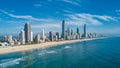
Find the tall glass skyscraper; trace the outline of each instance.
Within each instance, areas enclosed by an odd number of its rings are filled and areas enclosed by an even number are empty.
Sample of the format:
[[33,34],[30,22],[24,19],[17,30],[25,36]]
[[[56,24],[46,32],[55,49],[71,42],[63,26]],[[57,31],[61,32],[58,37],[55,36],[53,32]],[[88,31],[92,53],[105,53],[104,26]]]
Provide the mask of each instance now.
[[65,39],[65,21],[63,19],[62,24],[62,38]]
[[53,36],[54,36],[52,31],[49,32],[49,37],[50,41],[53,41]]
[[83,37],[86,38],[87,37],[86,30],[86,24],[84,24],[84,32]]
[[77,33],[78,35],[79,33],[79,28],[76,29]]
[[27,22],[24,27],[25,35],[25,43],[31,43],[31,24],[30,26],[29,22]]

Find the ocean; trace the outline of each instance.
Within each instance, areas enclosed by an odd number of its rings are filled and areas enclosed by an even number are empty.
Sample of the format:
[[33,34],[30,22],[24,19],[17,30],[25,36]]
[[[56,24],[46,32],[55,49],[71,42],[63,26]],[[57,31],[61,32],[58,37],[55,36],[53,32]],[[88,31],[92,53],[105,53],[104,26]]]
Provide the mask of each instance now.
[[67,44],[62,44],[58,46],[55,46],[46,48],[31,50],[23,52],[19,52],[6,54],[0,55],[0,68],[120,68],[120,37],[108,37],[110,38],[105,38],[101,39],[86,41],[73,43]]

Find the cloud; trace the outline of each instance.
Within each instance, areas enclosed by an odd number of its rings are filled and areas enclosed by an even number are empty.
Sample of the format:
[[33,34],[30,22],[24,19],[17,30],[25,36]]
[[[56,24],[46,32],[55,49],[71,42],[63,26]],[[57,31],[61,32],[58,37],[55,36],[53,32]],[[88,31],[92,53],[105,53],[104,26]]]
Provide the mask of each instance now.
[[75,5],[80,5],[79,2],[74,1],[70,0],[63,0],[63,2],[69,3]]
[[105,21],[118,21],[113,17],[104,15],[102,16],[98,15],[94,15],[92,16],[100,19],[101,19]]
[[72,10],[64,9],[63,10],[64,12],[69,13],[73,13]]
[[36,18],[30,15],[15,15],[7,12],[3,10],[0,10],[0,12],[1,12],[11,17],[19,19],[31,20],[34,21],[47,22],[54,21],[54,19],[50,19],[48,18],[46,19]]
[[57,24],[50,24],[46,23],[48,24],[42,24],[32,25],[32,28],[49,28],[47,27],[52,28],[61,28],[61,25],[56,23]]
[[58,32],[59,32],[59,31],[61,28],[61,24],[56,24],[58,23],[55,24],[51,23],[53,24],[47,23],[45,24],[34,24],[33,23],[32,28],[35,33],[40,33],[42,29],[45,29],[45,33],[48,33],[49,31]]
[[99,20],[106,21],[118,21],[116,19],[110,16],[108,16],[102,15],[104,16],[100,15],[95,15],[86,13],[83,13],[79,14],[66,14],[68,15],[65,15],[69,17],[69,21],[68,19],[69,23],[67,24],[72,25],[80,25],[87,24],[98,25],[102,25],[103,23]]

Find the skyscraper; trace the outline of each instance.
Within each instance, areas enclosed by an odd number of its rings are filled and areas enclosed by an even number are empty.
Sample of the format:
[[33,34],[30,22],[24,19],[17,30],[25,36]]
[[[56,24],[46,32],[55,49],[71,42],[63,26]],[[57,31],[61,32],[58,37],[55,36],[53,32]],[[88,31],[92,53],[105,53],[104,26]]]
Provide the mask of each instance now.
[[35,41],[36,43],[40,43],[40,35],[38,33],[35,37]]
[[65,39],[65,21],[63,19],[62,24],[62,38]]
[[45,32],[43,28],[42,33],[42,42],[45,42]]
[[21,44],[25,44],[25,34],[24,30],[22,30],[19,35],[20,43]]
[[70,30],[71,29],[67,28],[68,35],[70,36]]
[[71,35],[75,34],[74,33],[73,29],[71,29]]
[[8,42],[12,42],[13,41],[12,36],[13,35],[8,35]]
[[14,42],[12,38],[12,35],[8,35],[7,40],[9,43],[9,45],[14,45]]
[[75,29],[77,30],[77,34],[79,34],[79,28]]
[[27,22],[24,27],[25,35],[25,43],[31,43],[31,24],[30,26],[29,22]]
[[33,32],[31,32],[31,43],[33,40]]
[[83,37],[86,38],[87,37],[86,30],[86,24],[84,24],[84,30]]
[[58,41],[60,38],[60,33],[58,31],[56,34]]
[[49,32],[49,37],[50,41],[53,41],[54,40],[54,36],[52,31]]

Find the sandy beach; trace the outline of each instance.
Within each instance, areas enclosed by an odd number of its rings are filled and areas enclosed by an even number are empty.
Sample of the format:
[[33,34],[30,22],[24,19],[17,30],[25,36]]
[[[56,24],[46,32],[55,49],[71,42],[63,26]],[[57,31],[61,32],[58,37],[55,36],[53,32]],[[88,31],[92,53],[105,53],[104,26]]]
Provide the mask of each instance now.
[[0,54],[5,54],[14,52],[18,52],[30,50],[43,48],[46,47],[57,46],[57,45],[71,43],[78,42],[91,40],[100,39],[98,38],[92,38],[90,39],[86,39],[72,40],[58,41],[59,42],[53,41],[55,42],[47,42],[38,44],[26,45],[22,45],[11,47],[0,47]]

